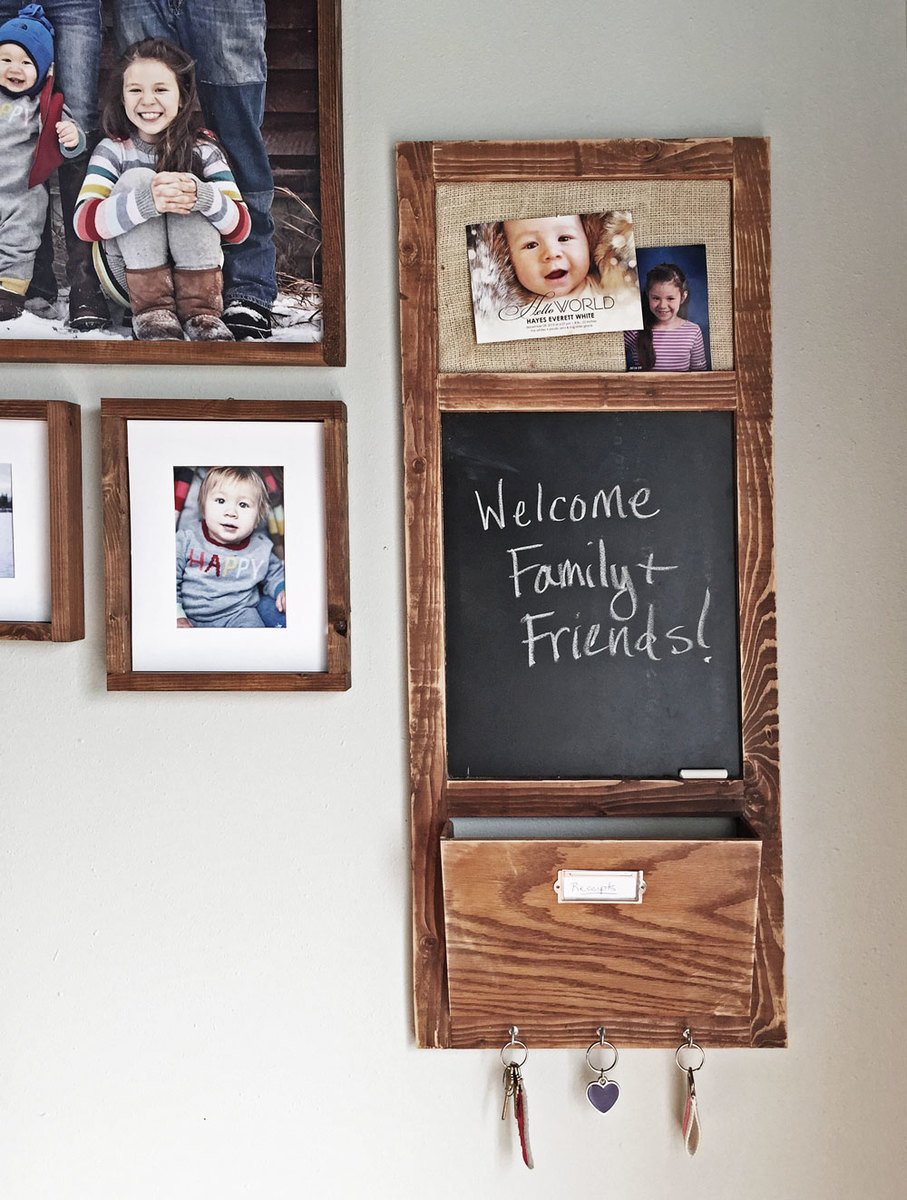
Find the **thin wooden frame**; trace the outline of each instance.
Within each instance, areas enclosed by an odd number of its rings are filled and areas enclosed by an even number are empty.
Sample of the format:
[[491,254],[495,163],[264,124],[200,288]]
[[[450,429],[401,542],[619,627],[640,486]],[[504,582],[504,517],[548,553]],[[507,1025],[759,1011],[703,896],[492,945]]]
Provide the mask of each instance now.
[[[286,142],[292,153],[317,154],[321,241],[323,334],[320,342],[279,342],[270,340],[210,343],[201,342],[135,341],[96,338],[0,339],[0,361],[151,364],[344,366],[346,359],[341,52],[341,0],[304,0],[301,5],[290,5],[290,0],[268,0],[269,28],[273,41],[279,41],[280,15],[287,6],[299,20],[310,19],[315,26],[317,44],[312,62],[303,55],[302,70],[293,51],[287,51],[288,76],[295,76],[298,93],[295,108],[303,111],[314,96],[303,76],[317,73],[317,128],[278,128],[273,135],[280,145]],[[274,84],[279,97],[272,103],[266,100],[268,110],[286,103],[282,82]],[[292,117],[291,111],[278,111],[278,118]]]
[[0,420],[38,420],[47,423],[48,457],[51,617],[47,622],[0,622],[1,639],[63,642],[81,640],[85,636],[84,617],[81,443],[81,411],[78,404],[60,401],[0,401]]
[[[347,490],[346,409],[342,402],[199,401],[103,399],[101,403],[102,447],[102,490],[105,554],[108,691],[345,691],[351,686],[349,619],[349,554]],[[327,609],[327,668],[325,672],[171,671],[137,671],[132,669],[131,554],[127,421],[275,422],[304,421],[324,424],[324,497]]]
[[[440,842],[448,818],[480,814],[568,816],[726,813],[744,816],[763,843],[750,1020],[742,1022],[696,1021],[697,1038],[715,1046],[778,1046],[786,1043],[773,549],[769,170],[767,141],[756,137],[684,140],[404,143],[397,148],[406,521],[408,652],[411,747],[414,1005],[417,1042],[422,1046],[489,1045],[504,1031],[473,1028],[466,1040],[452,1033],[448,998]],[[442,411],[604,411],[621,409],[729,410],[735,414],[738,496],[738,566],[743,770],[741,778],[719,783],[674,780],[448,780],[446,751],[443,555],[441,536],[440,424]],[[443,373],[439,372],[437,253],[438,186],[443,183],[726,180],[732,196],[734,370],[666,377],[657,373]],[[665,1020],[609,1023],[609,1036],[626,1045],[668,1045],[677,1040],[676,1014],[665,1014]],[[549,1029],[542,1044],[572,1044]]]

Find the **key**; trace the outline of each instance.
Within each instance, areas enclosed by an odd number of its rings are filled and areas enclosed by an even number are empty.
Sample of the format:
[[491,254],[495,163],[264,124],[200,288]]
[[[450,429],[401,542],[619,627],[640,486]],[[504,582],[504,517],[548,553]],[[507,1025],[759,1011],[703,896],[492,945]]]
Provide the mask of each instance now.
[[507,1066],[503,1072],[504,1096],[501,1117],[502,1121],[506,1120],[510,1101],[515,1092],[516,1083],[515,1081],[514,1072],[518,1072],[518,1068],[511,1066]]

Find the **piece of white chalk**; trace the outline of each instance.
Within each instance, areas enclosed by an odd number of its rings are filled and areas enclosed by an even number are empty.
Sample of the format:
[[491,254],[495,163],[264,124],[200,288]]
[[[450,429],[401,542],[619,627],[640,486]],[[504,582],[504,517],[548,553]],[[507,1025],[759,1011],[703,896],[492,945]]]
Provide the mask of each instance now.
[[725,769],[684,769],[679,772],[681,779],[718,780],[726,780],[729,772]]

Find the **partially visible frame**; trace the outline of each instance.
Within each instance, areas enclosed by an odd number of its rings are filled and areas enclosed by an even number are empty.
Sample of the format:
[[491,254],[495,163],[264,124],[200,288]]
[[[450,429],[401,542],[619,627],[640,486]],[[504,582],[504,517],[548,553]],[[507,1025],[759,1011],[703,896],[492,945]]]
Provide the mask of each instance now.
[[[44,422],[47,430],[48,545],[45,549],[49,556],[50,620],[0,620],[1,639],[62,642],[81,640],[84,636],[84,611],[81,460],[81,414],[78,404],[59,401],[4,401],[0,403],[0,460],[9,461],[4,454],[3,422],[11,421]],[[15,478],[13,500],[15,506]]]
[[[350,688],[349,573],[346,459],[346,410],[342,402],[196,401],[103,399],[101,404],[103,510],[105,551],[107,644],[107,688],[112,691],[343,690]],[[176,428],[185,421],[187,434],[197,437],[206,422],[230,435],[237,434],[273,423],[308,423],[322,426],[323,482],[318,501],[323,517],[323,596],[316,596],[324,615],[324,670],[270,669],[138,669],[134,666],[133,543],[129,431],[163,423]],[[270,630],[230,630],[228,636],[274,637]],[[172,468],[190,460],[181,453],[168,458],[172,499]],[[203,639],[223,630],[202,630],[188,636]],[[196,456],[191,461],[210,467],[214,463]],[[288,586],[290,615],[292,611],[292,592]]]
[[[322,337],[318,342],[247,340],[239,342],[142,341],[53,332],[42,338],[0,338],[0,361],[156,364],[343,366],[346,360],[341,60],[341,0],[306,0],[294,5],[285,0],[268,1],[268,75],[263,132],[275,178],[275,194],[299,203],[307,229],[298,235],[314,262],[320,258]],[[113,57],[106,32],[99,92],[103,91],[104,70]],[[287,229],[295,229],[303,223],[288,215]]]

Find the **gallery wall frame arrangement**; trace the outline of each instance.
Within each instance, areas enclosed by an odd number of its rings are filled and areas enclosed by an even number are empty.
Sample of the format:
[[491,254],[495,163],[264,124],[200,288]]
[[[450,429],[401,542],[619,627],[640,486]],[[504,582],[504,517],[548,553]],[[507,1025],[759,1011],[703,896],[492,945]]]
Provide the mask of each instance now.
[[[769,147],[765,138],[403,143],[397,147],[411,776],[414,1014],[419,1046],[498,1047],[514,1025],[528,1046],[577,1046],[601,1024],[616,1044],[668,1047],[689,1026],[704,1046],[765,1047],[786,1045],[773,546]],[[522,321],[522,336],[499,331]]]
[[0,639],[72,642],[84,638],[83,540],[82,525],[81,419],[79,405],[63,401],[1,400],[0,405]]
[[108,691],[160,690],[341,691],[350,687],[349,560],[347,497],[346,407],[340,402],[198,401],[105,399],[101,401],[103,511],[105,546]]
[[[204,6],[173,6],[170,18],[161,15],[165,6],[122,6],[103,0],[96,30],[72,41],[65,11],[55,18],[56,77],[48,75],[47,95],[60,102],[60,80],[66,80],[73,107],[99,108],[101,129],[87,129],[88,147],[70,161],[48,160],[28,196],[46,198],[32,206],[44,233],[35,260],[24,264],[0,242],[0,361],[233,365],[344,365],[346,355],[341,83],[341,0],[263,0],[244,11],[243,101],[237,106],[228,75],[239,61],[236,36],[224,14]],[[114,128],[106,99],[118,91],[125,47],[147,37],[163,38],[194,61],[199,104],[192,129],[201,131],[191,169],[157,160],[151,170],[181,171],[188,183],[194,174],[193,211],[166,209],[167,199],[152,192],[156,212],[148,218],[131,171],[135,155],[160,153],[133,149],[131,124]],[[164,239],[164,264],[152,278],[147,237]],[[99,36],[100,54],[84,62],[84,46]],[[172,314],[164,326],[141,315],[162,309]],[[210,321],[224,304],[224,319],[235,340]],[[200,227],[187,238],[179,224],[190,219]],[[222,279],[211,261],[223,258]],[[79,54],[78,68],[67,58]],[[137,251],[135,237],[146,237]]]

